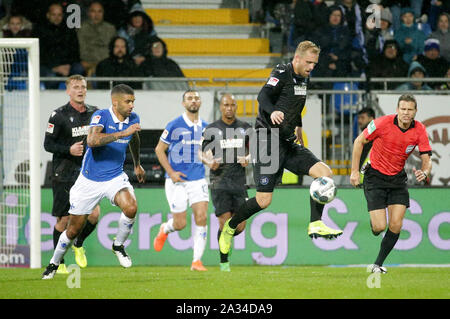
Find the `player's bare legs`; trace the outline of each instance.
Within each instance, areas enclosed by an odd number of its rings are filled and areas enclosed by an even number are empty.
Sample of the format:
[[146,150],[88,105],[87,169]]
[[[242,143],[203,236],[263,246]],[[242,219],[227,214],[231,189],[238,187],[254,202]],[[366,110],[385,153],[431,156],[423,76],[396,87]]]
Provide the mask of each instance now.
[[369,212],[370,216],[370,221],[372,233],[376,236],[378,236],[381,232],[385,231],[387,225],[386,216],[386,210],[384,209],[377,209],[379,210],[374,210]]
[[203,265],[201,261],[206,245],[207,237],[207,216],[208,202],[204,201],[200,201],[191,205],[193,211],[195,223],[196,224],[195,229],[193,236],[194,237],[193,256],[193,261],[191,266],[191,270],[205,271],[207,270]]
[[117,193],[114,199],[116,205],[121,208],[122,212],[119,219],[118,224],[118,232],[114,240],[112,248],[114,253],[117,257],[121,266],[126,268],[131,267],[132,263],[130,258],[125,251],[124,246],[125,241],[127,240],[131,232],[132,227],[135,221],[135,217],[137,212],[137,204],[136,199],[134,195],[128,188],[124,188]]

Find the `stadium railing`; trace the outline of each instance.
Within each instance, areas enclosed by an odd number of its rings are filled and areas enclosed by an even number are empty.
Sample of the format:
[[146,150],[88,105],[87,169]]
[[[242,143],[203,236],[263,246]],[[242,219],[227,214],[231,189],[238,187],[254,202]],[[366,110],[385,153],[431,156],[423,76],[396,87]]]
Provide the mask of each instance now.
[[[409,78],[372,78],[368,80],[361,78],[350,77],[348,78],[311,78],[312,88],[308,92],[309,96],[314,96],[321,100],[322,110],[321,126],[322,151],[322,158],[332,169],[338,184],[348,184],[348,176],[350,172],[352,145],[354,139],[359,133],[356,118],[357,112],[365,107],[371,107],[375,110],[377,117],[384,115],[377,102],[377,94],[401,94],[407,91],[387,90],[387,83],[405,83],[418,81],[417,79]],[[212,83],[210,78],[160,78],[138,77],[89,77],[87,82],[109,82],[109,87],[118,82],[143,82],[143,90],[159,90],[182,91],[189,87],[212,91],[215,97],[214,114],[214,119],[220,118],[219,101],[222,93],[231,93],[235,95],[238,106],[237,116],[253,124],[258,111],[257,95],[267,78],[213,78],[212,82],[217,86],[202,86],[203,83]],[[450,90],[417,90],[409,93],[420,95],[450,95]],[[424,78],[419,80],[426,83],[432,82],[449,83],[449,78]],[[62,82],[66,78],[41,77],[41,81],[57,81]],[[373,83],[383,83],[383,90],[369,90]],[[238,86],[243,82],[252,82],[258,84],[254,86]],[[326,84],[332,89],[313,89],[322,84]]]

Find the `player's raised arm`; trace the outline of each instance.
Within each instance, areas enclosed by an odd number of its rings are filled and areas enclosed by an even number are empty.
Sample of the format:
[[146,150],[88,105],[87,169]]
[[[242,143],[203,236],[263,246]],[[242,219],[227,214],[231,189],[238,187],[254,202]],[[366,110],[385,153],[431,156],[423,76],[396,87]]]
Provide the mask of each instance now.
[[87,145],[92,148],[95,147],[100,147],[115,141],[121,138],[129,136],[141,130],[140,126],[137,122],[126,129],[126,130],[113,133],[102,133],[104,127],[100,126],[94,126],[89,129],[87,140]]

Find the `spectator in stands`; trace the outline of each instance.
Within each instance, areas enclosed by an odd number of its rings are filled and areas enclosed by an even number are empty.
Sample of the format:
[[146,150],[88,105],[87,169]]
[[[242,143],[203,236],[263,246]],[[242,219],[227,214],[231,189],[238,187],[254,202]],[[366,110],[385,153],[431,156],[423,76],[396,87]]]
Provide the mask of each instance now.
[[104,12],[101,2],[97,1],[93,1],[89,7],[88,12],[88,20],[82,23],[81,28],[77,30],[77,33],[80,46],[80,51],[81,63],[85,69],[87,76],[91,76],[95,72],[95,68],[100,61],[106,59],[109,55],[109,44],[111,40],[116,34],[115,26],[103,20]]
[[450,1],[446,0],[431,0],[429,12],[429,23],[433,31],[436,30],[438,25],[440,16],[443,12],[449,14],[450,12]]
[[438,39],[440,43],[440,52],[441,56],[445,58],[449,63],[450,61],[450,37],[449,20],[450,16],[448,13],[444,12],[439,15],[438,22],[437,26],[438,26],[437,30],[433,32],[430,36],[430,38]]
[[[387,78],[392,77],[406,77],[408,72],[408,65],[403,59],[400,53],[400,49],[398,43],[394,40],[388,40],[384,43],[383,52],[370,62],[368,69],[368,78],[381,77]],[[398,86],[398,82],[387,82],[387,90],[392,90]],[[383,89],[384,85],[383,83],[373,83],[372,86],[373,89]]]
[[328,24],[319,29],[313,36],[313,42],[320,46],[321,50],[320,55],[319,62],[314,72],[314,76],[325,77],[343,77],[348,76],[351,71],[350,58],[351,57],[352,43],[350,32],[347,27],[342,24],[342,12],[338,6],[331,6],[329,11]]
[[[102,61],[97,65],[95,77],[139,77],[144,75],[137,67],[128,52],[127,40],[119,36],[115,36],[111,41],[109,46],[110,50],[109,57]],[[142,89],[142,82],[127,82],[119,81],[121,82],[114,81],[113,85],[124,83],[135,89]],[[96,87],[100,89],[110,89],[110,82],[97,82]]]
[[402,16],[402,11],[406,8],[411,8],[413,15],[417,18],[421,16],[422,7],[423,3],[423,0],[382,0],[380,4],[384,7],[389,7],[391,12],[393,16],[393,27],[395,32],[401,27],[402,23],[401,14]]
[[3,34],[2,37],[7,38],[23,38],[31,36],[31,30],[32,26],[30,22],[20,15],[12,15],[6,18],[7,23],[3,26],[2,31]]
[[[417,60],[425,69],[429,77],[445,77],[446,72],[449,66],[448,61],[444,58],[440,56],[440,49],[439,40],[430,38],[425,41],[425,47],[423,55],[419,55]],[[433,82],[428,84],[434,88],[441,85],[443,83],[435,83]]]
[[446,76],[444,77],[448,78],[448,81],[445,83],[441,84],[438,88],[440,90],[450,90],[450,67],[449,67],[446,72]]
[[153,22],[151,19],[145,12],[138,10],[130,13],[129,18],[127,24],[118,31],[118,35],[126,39],[128,44],[128,49],[132,57],[137,65],[139,65],[145,61],[145,55],[148,49],[152,37],[156,35],[156,30],[155,32]]
[[395,32],[394,39],[398,42],[401,49],[403,53],[403,58],[407,63],[411,63],[411,61],[416,60],[418,55],[422,53],[424,48],[424,43],[426,38],[424,33],[420,30],[418,30],[417,26],[414,22],[414,14],[412,8],[403,8],[401,16],[402,22],[401,27]]
[[145,75],[145,76],[158,77],[185,77],[181,69],[175,61],[167,57],[168,52],[165,42],[161,39],[156,36],[152,38],[145,61],[141,65],[141,67]]
[[[432,88],[427,84],[419,80],[420,81],[408,82],[403,84],[399,86],[396,90],[402,91],[423,90],[432,90]],[[413,61],[410,66],[409,69],[408,73],[408,77],[413,78],[422,79],[427,76],[426,71],[422,65],[418,62],[417,61]]]
[[392,26],[392,15],[389,8],[383,8],[380,13],[380,28],[376,27],[376,24],[372,29],[367,28],[365,35],[365,44],[368,56],[369,61],[371,61],[378,55],[383,52],[384,44],[387,40],[391,40],[394,38],[394,34]]
[[315,17],[315,8],[313,3],[309,0],[297,0],[294,7],[294,14],[292,36],[293,40],[291,44],[292,47],[296,48],[298,44],[303,41],[308,39],[311,34],[315,31],[316,24]]
[[363,29],[363,15],[362,10],[360,6],[356,0],[335,0],[335,5],[338,5],[340,7],[343,14],[343,22],[348,28],[351,33],[352,37],[357,36],[362,33]]
[[104,17],[106,21],[112,24],[116,27],[116,31],[123,27],[127,24],[129,14],[132,12],[137,10],[144,11],[144,9],[140,0],[101,0],[105,11],[105,15]]
[[50,0],[13,0],[11,7],[11,12],[15,14],[19,14],[24,16],[28,20],[35,24],[44,24],[46,21],[46,14],[48,7],[56,1]]
[[[32,35],[40,39],[40,66],[41,76],[62,76],[66,77],[73,74],[84,74],[84,69],[80,63],[78,38],[74,29],[69,29],[63,19],[63,8],[60,4],[56,3],[49,6],[47,13],[47,22],[36,25],[33,30]],[[46,84],[46,88],[56,88],[59,84],[56,82]]]

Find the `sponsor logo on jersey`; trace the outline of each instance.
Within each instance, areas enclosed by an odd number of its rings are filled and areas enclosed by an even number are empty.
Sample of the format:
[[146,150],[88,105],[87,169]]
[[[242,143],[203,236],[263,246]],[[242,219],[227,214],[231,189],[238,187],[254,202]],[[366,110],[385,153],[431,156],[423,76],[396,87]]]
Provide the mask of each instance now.
[[115,127],[111,125],[108,126],[108,127],[113,130],[117,130],[116,127]]
[[280,80],[274,77],[270,77],[267,83],[269,85],[276,86],[279,81]]
[[406,155],[407,154],[411,153],[414,149],[416,145],[408,145],[405,151]]
[[222,139],[224,140],[220,140],[220,143],[221,149],[234,148],[242,148],[243,146],[243,139]]
[[376,126],[374,120],[373,120],[369,123],[368,128],[368,133],[369,135],[373,133],[376,129]]
[[127,144],[129,143],[129,140],[121,139],[119,139],[114,142],[118,143]]
[[51,134],[53,134],[54,128],[54,124],[50,123],[49,122],[46,130],[46,131]]
[[72,128],[72,137],[76,137],[81,136],[88,135],[89,127],[90,126],[84,125],[86,126],[76,127]]
[[99,115],[97,115],[93,117],[91,121],[91,124],[98,124],[101,118],[101,116]]

